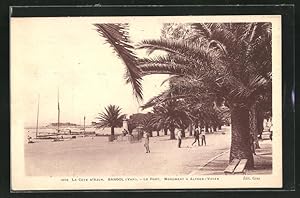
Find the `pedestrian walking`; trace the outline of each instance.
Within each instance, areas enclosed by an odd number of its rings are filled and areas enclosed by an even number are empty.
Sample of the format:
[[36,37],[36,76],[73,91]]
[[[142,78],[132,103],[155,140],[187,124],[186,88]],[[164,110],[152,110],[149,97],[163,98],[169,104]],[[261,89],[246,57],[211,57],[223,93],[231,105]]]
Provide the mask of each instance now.
[[201,143],[202,147],[204,144],[206,147],[206,136],[205,138],[206,133],[204,129],[201,129],[201,134],[200,132],[201,138]]
[[149,139],[150,135],[147,131],[144,136],[145,139],[144,146],[146,150],[146,153],[150,153],[149,143]]
[[178,144],[178,148],[181,148],[182,138],[182,133],[180,129],[177,134]]
[[194,138],[195,138],[193,143],[192,144],[193,147],[194,143],[198,142],[198,146],[200,146],[200,139],[199,141],[200,131],[199,133],[200,128],[197,127],[194,132]]

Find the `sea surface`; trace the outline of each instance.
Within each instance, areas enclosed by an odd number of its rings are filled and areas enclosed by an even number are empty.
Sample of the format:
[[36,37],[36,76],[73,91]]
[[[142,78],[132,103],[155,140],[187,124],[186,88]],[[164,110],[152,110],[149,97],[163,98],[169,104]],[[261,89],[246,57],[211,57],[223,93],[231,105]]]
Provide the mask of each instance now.
[[[104,128],[86,127],[85,131],[87,132],[85,133],[93,133],[101,135],[108,135],[111,133],[111,129],[109,128]],[[54,135],[57,131],[57,129],[55,128],[50,128],[42,127],[38,129],[38,135],[42,136],[45,135],[49,135],[53,134]],[[25,134],[24,132],[25,137],[37,138],[36,137],[36,129],[34,128],[25,128],[24,130]],[[74,127],[70,128],[60,128],[61,132],[64,133],[65,131],[67,134],[70,129],[71,131],[72,132],[83,132],[83,128],[81,127]],[[114,132],[116,133],[114,134],[121,134],[123,129],[121,128],[115,128]]]

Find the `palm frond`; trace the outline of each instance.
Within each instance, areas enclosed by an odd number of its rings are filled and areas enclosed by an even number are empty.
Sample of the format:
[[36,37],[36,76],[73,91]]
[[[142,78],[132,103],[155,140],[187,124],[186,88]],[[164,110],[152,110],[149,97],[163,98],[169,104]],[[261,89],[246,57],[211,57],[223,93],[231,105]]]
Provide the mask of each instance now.
[[100,112],[98,117],[96,117],[99,121],[98,127],[102,128],[107,127],[113,127],[120,126],[122,125],[122,121],[125,115],[120,113],[122,109],[120,107],[113,105],[108,105],[102,113],[101,114]]
[[148,102],[141,106],[141,107],[143,110],[154,106],[159,105],[165,102],[173,101],[179,99],[184,99],[188,98],[195,97],[195,95],[181,94],[183,95],[171,95],[171,94],[170,90],[166,90],[160,94],[151,98]]
[[171,91],[167,90],[163,92],[158,95],[151,98],[144,104],[141,106],[142,110],[146,109],[162,102],[165,98],[170,97],[170,92]]
[[212,34],[211,28],[209,28],[209,25],[211,24],[199,23],[193,23],[192,25],[192,29],[193,28],[197,31],[198,35],[198,36],[202,36],[206,38],[210,38]]
[[173,74],[171,75],[167,78],[164,80],[163,81],[161,84],[162,87],[166,82],[170,82],[174,81],[179,78],[183,76],[179,75],[175,75]]
[[218,52],[214,51],[207,51],[207,50],[204,46],[199,43],[190,43],[186,41],[182,41],[160,39],[161,40],[145,40],[140,43],[137,47],[137,49],[145,49],[160,50],[165,51],[175,56],[178,56],[183,58],[191,64],[205,66],[210,65],[213,60],[220,55]]
[[97,31],[104,39],[105,37],[106,42],[110,44],[126,66],[126,72],[124,76],[126,80],[126,83],[131,83],[133,90],[134,95],[139,99],[142,100],[143,96],[142,91],[142,87],[141,82],[142,80],[139,68],[137,66],[137,57],[133,50],[135,48],[130,44],[127,27],[128,29],[128,24],[93,24],[97,27]]
[[173,62],[163,57],[154,57],[156,58],[151,58],[143,59],[141,60],[139,66],[138,66],[142,72],[141,73],[142,76],[153,74],[168,74],[179,75],[183,75],[185,70],[187,66],[183,64]]

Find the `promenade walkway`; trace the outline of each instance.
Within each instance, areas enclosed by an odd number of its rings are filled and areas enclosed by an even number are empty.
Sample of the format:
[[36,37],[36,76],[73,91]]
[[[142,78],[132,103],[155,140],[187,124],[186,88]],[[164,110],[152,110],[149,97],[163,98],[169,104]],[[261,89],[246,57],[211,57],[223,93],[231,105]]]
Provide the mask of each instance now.
[[[182,148],[177,148],[177,140],[169,140],[169,136],[150,137],[150,147],[151,153],[145,153],[145,149],[143,145],[143,141],[136,143],[120,142],[116,141],[112,143],[108,142],[107,137],[87,137],[58,142],[40,142],[32,144],[25,144],[25,167],[26,175],[31,176],[131,176],[174,176],[222,174],[228,164],[230,144],[230,127],[223,127],[221,131],[206,135],[207,146],[191,146],[194,137],[186,137],[182,143]],[[257,150],[257,155],[255,158],[256,173],[263,174],[267,174],[271,172],[272,163],[271,140],[261,142],[261,149]]]
[[[246,174],[252,175],[257,174],[272,174],[272,141],[270,140],[263,140],[265,141],[260,141],[260,149],[256,149],[256,155],[254,155],[254,166],[255,166],[253,170],[248,170],[247,169]],[[230,151],[229,149],[209,160],[204,166],[199,167],[195,170],[190,173],[190,175],[223,175],[226,168],[229,162],[229,157]]]

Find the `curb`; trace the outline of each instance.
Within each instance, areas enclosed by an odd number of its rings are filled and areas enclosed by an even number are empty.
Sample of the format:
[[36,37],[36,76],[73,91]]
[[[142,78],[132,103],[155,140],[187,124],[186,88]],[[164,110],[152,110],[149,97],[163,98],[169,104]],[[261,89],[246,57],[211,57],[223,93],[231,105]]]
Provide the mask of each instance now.
[[188,174],[189,176],[192,175],[198,171],[202,169],[208,165],[210,163],[216,159],[229,152],[231,150],[229,149],[227,150],[223,152],[222,152],[219,154],[208,160],[204,165],[200,167],[196,170],[192,171]]

